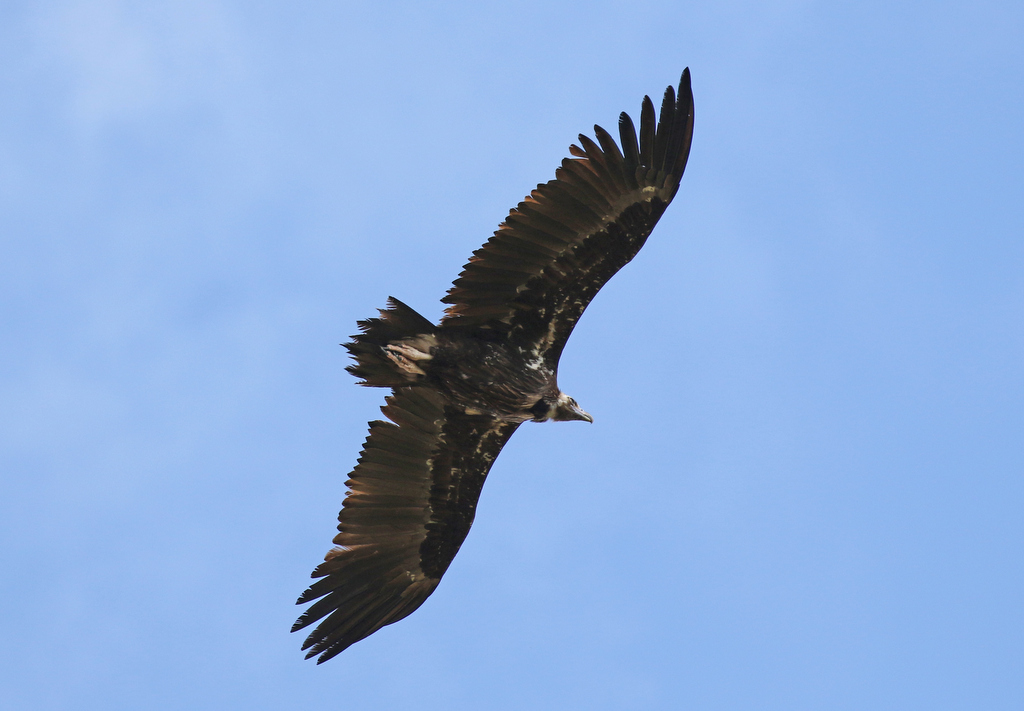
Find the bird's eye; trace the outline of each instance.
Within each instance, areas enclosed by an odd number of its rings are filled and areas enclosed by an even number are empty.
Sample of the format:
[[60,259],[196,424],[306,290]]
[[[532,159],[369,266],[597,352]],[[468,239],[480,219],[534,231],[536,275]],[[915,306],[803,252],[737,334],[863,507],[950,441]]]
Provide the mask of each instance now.
[[573,406],[577,406],[577,403],[573,398],[569,398],[569,403]]

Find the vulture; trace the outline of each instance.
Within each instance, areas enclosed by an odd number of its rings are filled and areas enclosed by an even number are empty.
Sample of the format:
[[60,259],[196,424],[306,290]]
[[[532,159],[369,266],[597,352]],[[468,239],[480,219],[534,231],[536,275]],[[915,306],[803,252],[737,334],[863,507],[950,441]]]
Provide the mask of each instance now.
[[350,478],[333,546],[311,576],[317,580],[298,598],[298,604],[312,603],[295,622],[292,632],[318,623],[301,647],[322,663],[378,630],[411,614],[432,594],[468,534],[486,476],[499,452],[523,421],[592,421],[591,416],[557,386],[557,370],[561,352],[581,315],[602,286],[637,254],[677,191],[689,155],[694,118],[689,69],[685,69],[678,88],[667,87],[658,117],[650,97],[643,97],[638,133],[630,116],[621,112],[618,123],[619,145],[605,129],[594,125],[595,140],[581,134],[551,181],[541,184],[513,209],[486,243],[474,252],[442,302],[449,305],[437,326],[397,299],[390,297],[379,317],[357,322],[361,332],[345,345],[355,362],[347,368],[363,385],[392,389],[381,409],[387,420],[370,421],[368,436]]

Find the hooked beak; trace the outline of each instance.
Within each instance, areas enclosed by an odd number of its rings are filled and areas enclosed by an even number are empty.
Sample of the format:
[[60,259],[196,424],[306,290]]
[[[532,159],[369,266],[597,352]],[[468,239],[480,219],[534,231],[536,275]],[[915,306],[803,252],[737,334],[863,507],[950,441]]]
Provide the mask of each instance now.
[[585,421],[589,423],[593,423],[593,419],[592,416],[583,410],[577,405],[571,408],[574,415],[575,415],[575,419]]

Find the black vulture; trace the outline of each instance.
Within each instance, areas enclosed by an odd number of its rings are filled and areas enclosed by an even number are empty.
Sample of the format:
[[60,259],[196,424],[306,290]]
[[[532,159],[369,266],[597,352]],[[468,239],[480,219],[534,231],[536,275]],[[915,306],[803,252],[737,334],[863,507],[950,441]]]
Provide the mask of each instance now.
[[293,632],[320,621],[302,646],[321,663],[383,627],[412,614],[434,590],[469,532],[484,481],[494,460],[519,425],[528,420],[593,420],[556,382],[561,351],[585,308],[605,283],[637,254],[677,191],[690,151],[694,116],[689,70],[685,69],[677,91],[667,87],[658,118],[649,96],[642,101],[639,138],[631,118],[623,112],[618,120],[621,149],[607,131],[595,125],[596,142],[581,134],[551,181],[537,186],[473,255],[442,301],[449,306],[437,326],[392,297],[379,317],[359,322],[360,332],[346,346],[356,362],[347,369],[366,385],[393,389],[382,409],[388,421],[372,421],[359,461],[350,476],[334,545],[311,576],[317,579],[297,601],[312,604],[295,623]]

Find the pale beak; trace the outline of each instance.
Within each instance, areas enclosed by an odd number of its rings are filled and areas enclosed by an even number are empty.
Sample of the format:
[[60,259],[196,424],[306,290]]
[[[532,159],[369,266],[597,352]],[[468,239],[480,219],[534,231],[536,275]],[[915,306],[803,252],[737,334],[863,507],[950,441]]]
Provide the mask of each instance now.
[[577,406],[572,407],[572,411],[575,416],[575,419],[585,421],[589,423],[593,423],[593,419],[592,416],[583,410],[577,405]]

